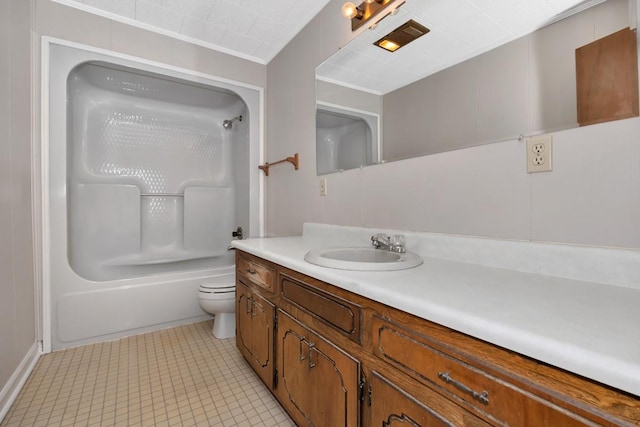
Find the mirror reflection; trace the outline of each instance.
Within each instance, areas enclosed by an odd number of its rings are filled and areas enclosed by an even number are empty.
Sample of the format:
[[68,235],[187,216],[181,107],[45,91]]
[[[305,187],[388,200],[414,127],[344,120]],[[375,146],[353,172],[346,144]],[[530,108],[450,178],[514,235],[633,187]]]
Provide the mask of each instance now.
[[318,175],[355,168],[364,165],[368,165],[376,163],[379,157],[379,141],[378,132],[379,120],[378,116],[365,111],[354,109],[339,105],[318,102],[316,114],[317,171]]
[[[392,53],[371,46],[371,42],[380,38],[380,31],[389,31],[413,16],[413,9],[385,19],[383,29],[364,32],[316,69],[316,85],[318,108],[317,122],[318,174],[468,147],[570,128],[577,126],[576,76],[575,53],[576,49],[624,28],[635,27],[630,10],[629,0],[589,1],[556,22],[486,52],[470,57],[468,49],[458,55],[469,57],[447,68],[445,63],[431,64],[423,49],[415,52],[410,44]],[[379,156],[360,157],[362,163],[358,164],[353,156],[348,162],[327,161],[327,132],[323,128],[323,105],[369,114],[379,118],[379,137],[371,152],[379,151]],[[440,32],[433,30],[420,39],[443,37]],[[394,62],[403,51],[414,60]],[[439,70],[423,78],[424,68]],[[479,31],[478,36],[491,40],[492,35]],[[453,42],[436,45],[465,48]],[[340,141],[346,148],[350,141],[346,138]],[[335,149],[333,153],[340,158],[340,151]],[[527,27],[526,23],[519,22],[520,27]],[[506,35],[498,33],[495,40]],[[416,76],[412,81],[408,74]]]

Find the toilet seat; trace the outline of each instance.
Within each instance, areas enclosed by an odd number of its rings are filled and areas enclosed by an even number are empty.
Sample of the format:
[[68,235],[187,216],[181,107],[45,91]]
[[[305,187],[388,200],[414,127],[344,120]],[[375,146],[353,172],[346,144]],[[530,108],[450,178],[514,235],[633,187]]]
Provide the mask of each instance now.
[[235,293],[235,284],[225,284],[209,283],[205,283],[199,286],[199,292],[205,294],[224,296],[225,295],[229,296]]

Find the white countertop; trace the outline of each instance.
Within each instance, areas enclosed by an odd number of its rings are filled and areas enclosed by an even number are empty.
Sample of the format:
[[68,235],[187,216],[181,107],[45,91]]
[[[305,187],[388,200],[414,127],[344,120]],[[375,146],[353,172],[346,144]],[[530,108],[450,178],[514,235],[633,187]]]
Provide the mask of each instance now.
[[[363,272],[339,270],[316,266],[304,261],[304,255],[310,250],[327,244],[327,240],[306,236],[253,239],[232,242],[234,247],[344,289],[494,344],[628,392],[640,397],[640,289],[564,278],[436,258],[423,255],[424,264],[412,269],[387,272]],[[409,237],[406,245],[411,249]]]

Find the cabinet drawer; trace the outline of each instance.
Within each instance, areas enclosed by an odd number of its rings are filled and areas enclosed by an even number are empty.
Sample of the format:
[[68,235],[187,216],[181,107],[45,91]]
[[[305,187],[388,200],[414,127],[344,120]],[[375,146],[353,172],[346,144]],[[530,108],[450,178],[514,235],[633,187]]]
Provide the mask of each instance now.
[[280,274],[280,291],[283,298],[288,301],[300,307],[334,329],[340,332],[356,342],[360,343],[360,337],[361,307],[349,301],[343,299],[290,277],[285,274]]
[[376,356],[470,410],[499,425],[526,425],[591,426],[593,423],[550,402],[541,399],[502,378],[498,378],[449,354],[444,346],[434,340],[374,315],[372,323],[372,336],[373,352]]
[[425,386],[413,387],[404,387],[386,378],[378,372],[373,371],[369,381],[370,419],[368,425],[372,427],[387,426],[418,426],[449,427],[453,426],[476,427],[489,427],[490,425],[431,390]]
[[276,274],[274,269],[266,265],[256,258],[250,258],[245,254],[239,254],[237,258],[237,273],[243,276],[248,280],[256,285],[273,292],[275,291],[275,280]]

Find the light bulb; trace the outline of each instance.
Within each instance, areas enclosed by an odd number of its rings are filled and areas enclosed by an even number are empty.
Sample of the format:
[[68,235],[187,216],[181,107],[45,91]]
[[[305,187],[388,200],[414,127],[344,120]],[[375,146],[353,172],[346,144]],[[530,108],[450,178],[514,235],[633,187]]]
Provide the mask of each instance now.
[[374,2],[376,0],[364,0],[365,3],[370,4]]
[[394,42],[386,39],[384,39],[378,43],[378,46],[386,50],[393,52],[401,47],[401,46]]
[[342,13],[344,17],[352,19],[356,17],[358,15],[358,11],[354,3],[350,2],[346,2],[342,7]]

